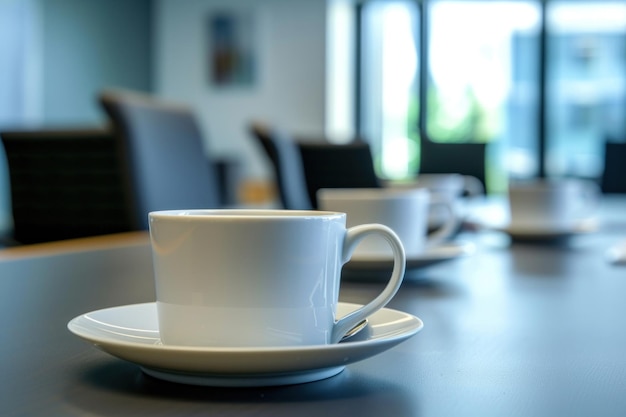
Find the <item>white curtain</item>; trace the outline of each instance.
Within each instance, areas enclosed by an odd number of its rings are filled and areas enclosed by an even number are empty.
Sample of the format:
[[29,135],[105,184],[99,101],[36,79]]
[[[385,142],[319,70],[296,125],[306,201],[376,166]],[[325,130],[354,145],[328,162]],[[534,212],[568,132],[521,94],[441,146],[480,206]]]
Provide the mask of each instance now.
[[[41,91],[41,58],[39,37],[40,29],[38,14],[38,0],[0,0],[0,130],[14,129],[38,121],[40,116],[39,95]],[[0,147],[0,236],[10,232],[12,225],[10,206],[10,193],[8,173],[4,152]]]
[[38,95],[41,90],[40,86],[41,56],[38,37],[39,33],[37,0],[0,0],[0,128],[18,126],[28,123],[37,122],[40,114],[38,103]]

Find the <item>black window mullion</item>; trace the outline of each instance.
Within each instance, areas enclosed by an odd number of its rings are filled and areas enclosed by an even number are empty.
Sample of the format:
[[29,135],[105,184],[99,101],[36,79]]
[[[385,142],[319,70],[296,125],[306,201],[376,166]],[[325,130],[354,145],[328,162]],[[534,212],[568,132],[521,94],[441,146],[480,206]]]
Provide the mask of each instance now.
[[429,39],[428,32],[429,27],[428,8],[427,0],[422,0],[417,2],[419,13],[420,34],[419,41],[419,61],[418,65],[419,77],[419,102],[418,129],[420,137],[424,140],[428,140],[427,129],[427,108],[428,72],[428,43]]
[[362,138],[365,136],[363,131],[362,120],[363,122],[362,108],[363,92],[362,79],[363,37],[363,3],[361,1],[356,2],[354,10],[355,14],[355,46],[354,57],[355,61],[354,82],[354,100],[355,105],[354,118],[354,129],[357,137]]
[[537,130],[538,144],[538,177],[542,178],[546,176],[547,124],[547,108],[546,104],[548,99],[547,85],[547,45],[548,41],[547,20],[546,14],[547,10],[547,4],[548,0],[540,0],[540,27],[538,51],[539,55],[538,66],[539,64],[538,79],[538,97],[539,97],[537,109],[538,131]]

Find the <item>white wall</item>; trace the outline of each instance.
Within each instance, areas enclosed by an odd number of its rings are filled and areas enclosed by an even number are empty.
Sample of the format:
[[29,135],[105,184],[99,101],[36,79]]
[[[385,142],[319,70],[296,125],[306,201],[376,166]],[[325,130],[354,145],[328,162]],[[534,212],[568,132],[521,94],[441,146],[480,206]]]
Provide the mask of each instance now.
[[99,124],[107,119],[97,100],[97,95],[104,87],[118,87],[150,92],[151,84],[151,0],[38,0],[41,16],[41,77],[42,122],[49,126],[54,124],[67,126]]
[[[244,177],[269,178],[269,167],[265,157],[248,132],[248,124],[254,120],[264,121],[281,127],[293,133],[323,135],[325,126],[326,18],[326,0],[185,0],[157,0],[155,7],[155,90],[159,95],[191,104],[196,110],[207,139],[207,148],[216,155],[234,155],[242,160]],[[252,87],[227,90],[216,88],[209,83],[207,21],[210,13],[219,10],[237,10],[252,11],[255,22],[258,71],[256,84]]]

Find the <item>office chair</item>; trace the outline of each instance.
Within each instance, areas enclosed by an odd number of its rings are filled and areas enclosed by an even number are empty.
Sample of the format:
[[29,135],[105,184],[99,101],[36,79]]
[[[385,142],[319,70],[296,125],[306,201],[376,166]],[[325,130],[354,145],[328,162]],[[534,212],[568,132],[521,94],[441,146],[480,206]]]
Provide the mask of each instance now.
[[5,131],[0,133],[8,165],[13,223],[12,244],[29,244],[115,233],[133,230],[130,211],[126,201],[120,165],[112,132],[104,128],[83,129],[36,129]]
[[426,138],[422,138],[420,142],[421,143],[419,173],[437,174],[442,173],[455,173],[472,176],[478,178],[486,191],[486,143],[473,142],[465,143],[446,143],[434,142]]
[[600,181],[600,186],[603,193],[626,193],[626,142],[612,142],[606,141],[605,146],[604,169]]
[[299,209],[304,210],[314,208],[307,191],[306,183],[301,158],[297,144],[293,138],[289,137],[286,133],[269,127],[259,122],[253,122],[250,126],[250,131],[253,137],[259,142],[270,161],[272,166],[280,200],[282,207],[286,209]]
[[318,207],[316,195],[318,190],[324,188],[378,188],[383,186],[380,180],[376,174],[370,146],[366,141],[356,140],[352,142],[339,144],[322,141],[315,142],[311,141],[298,141],[306,185],[308,194],[314,208]]
[[140,229],[148,229],[148,212],[157,210],[193,208],[220,208],[219,191],[216,176],[205,150],[201,133],[191,109],[185,105],[166,102],[148,95],[128,91],[108,90],[100,94],[99,101],[108,115],[115,133],[121,158],[123,163],[128,195],[133,205],[134,223]]

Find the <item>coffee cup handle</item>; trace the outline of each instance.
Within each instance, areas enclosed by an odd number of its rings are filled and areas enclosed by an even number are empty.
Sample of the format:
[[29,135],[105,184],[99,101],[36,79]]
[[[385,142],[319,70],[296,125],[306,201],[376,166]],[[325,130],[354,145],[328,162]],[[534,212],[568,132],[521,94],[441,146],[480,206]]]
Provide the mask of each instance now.
[[598,184],[591,181],[587,181],[582,183],[581,192],[583,204],[581,211],[581,217],[589,217],[598,209],[600,205],[602,192]]
[[342,253],[342,264],[348,262],[355,248],[362,239],[369,235],[377,234],[386,239],[392,249],[393,255],[393,268],[389,282],[383,290],[377,297],[367,304],[360,308],[335,321],[332,331],[330,343],[338,343],[346,333],[360,322],[375,312],[382,308],[391,300],[398,290],[402,282],[404,276],[406,264],[406,258],[403,246],[399,238],[393,230],[386,226],[378,224],[366,224],[352,227],[347,230]]
[[432,247],[438,245],[453,234],[459,226],[460,220],[452,201],[448,199],[432,195],[430,206],[442,206],[447,210],[449,215],[445,223],[435,231],[429,234],[426,243],[426,247]]
[[485,189],[483,183],[476,177],[469,175],[463,175],[464,185],[464,191],[468,197],[474,197],[485,194]]

